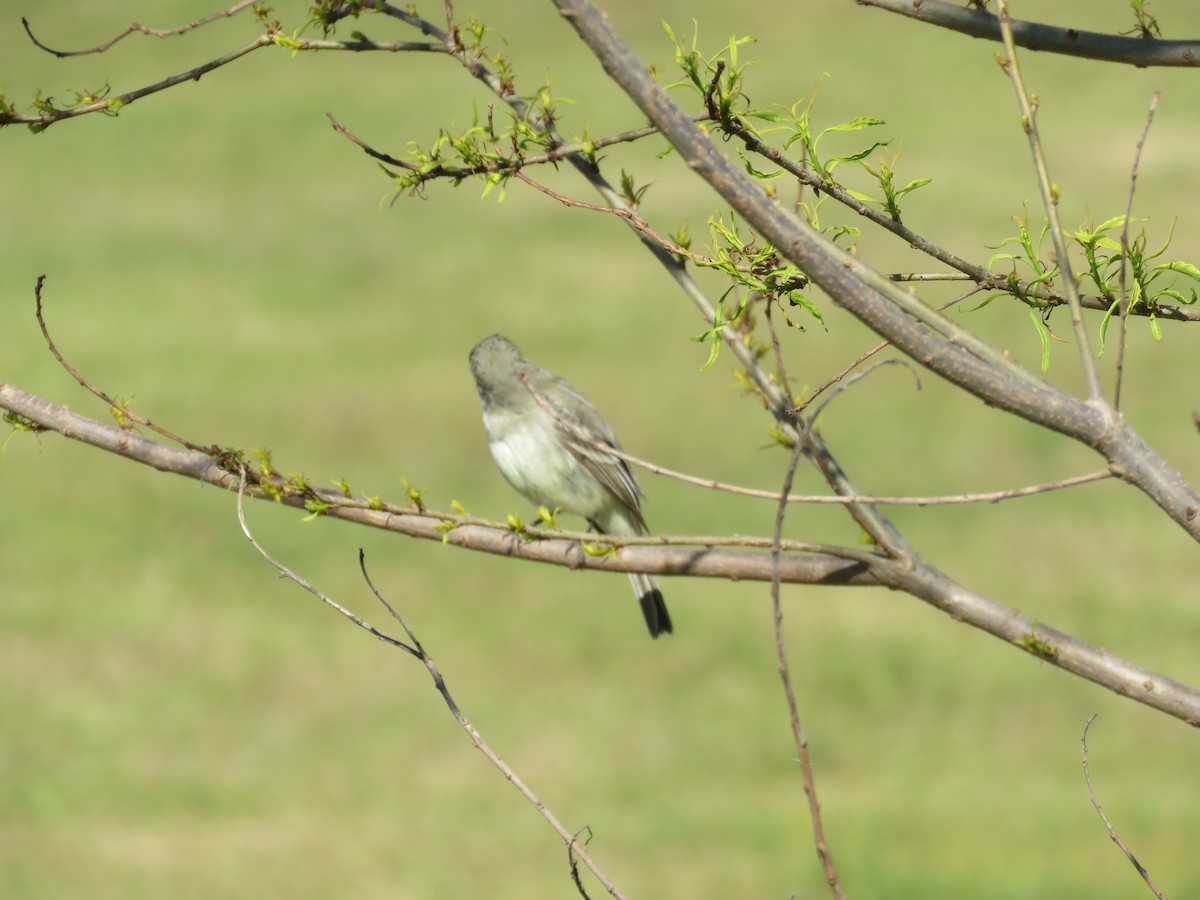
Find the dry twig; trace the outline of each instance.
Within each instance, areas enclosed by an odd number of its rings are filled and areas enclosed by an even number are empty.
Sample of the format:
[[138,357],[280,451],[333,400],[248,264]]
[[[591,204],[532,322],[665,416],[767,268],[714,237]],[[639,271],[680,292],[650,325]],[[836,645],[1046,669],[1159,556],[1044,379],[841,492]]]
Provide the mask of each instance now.
[[1091,802],[1105,825],[1112,840],[1122,851],[1136,870],[1159,900],[1163,900],[1163,894],[1154,882],[1148,872],[1140,863],[1120,837],[1101,806],[1094,789],[1089,769],[1087,739],[1088,730],[1098,714],[1093,714],[1087,721],[1084,726],[1081,738],[1081,756],[1082,766]]

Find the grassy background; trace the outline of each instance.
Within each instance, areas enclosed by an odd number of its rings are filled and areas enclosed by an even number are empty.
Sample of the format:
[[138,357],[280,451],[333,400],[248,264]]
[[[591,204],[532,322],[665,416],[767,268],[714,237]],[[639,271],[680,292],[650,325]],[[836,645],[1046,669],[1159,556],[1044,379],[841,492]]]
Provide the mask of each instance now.
[[[92,380],[192,440],[272,448],[278,466],[398,500],[406,476],[443,509],[455,497],[480,514],[529,513],[494,470],[484,444],[465,353],[480,336],[503,329],[537,360],[585,387],[635,453],[696,473],[770,488],[786,462],[766,445],[764,415],[733,389],[726,358],[701,376],[704,349],[686,340],[705,326],[616,220],[566,209],[518,185],[502,205],[444,185],[379,208],[388,183],[370,161],[327,127],[325,109],[374,145],[398,150],[490,101],[453,63],[431,56],[300,55],[267,50],[122,113],[0,135],[0,328],[5,382],[104,418],[45,351],[31,311],[35,276],[47,273],[48,318],[61,350]],[[348,626],[269,570],[240,537],[229,497],[48,436],[9,441],[0,465],[0,894],[27,897],[556,897],[571,893],[557,838],[471,747],[417,666]],[[375,579],[416,626],[478,728],[570,827],[592,826],[596,857],[631,896],[811,896],[822,890],[775,667],[767,590],[760,585],[668,581],[677,636],[651,645],[621,577],[576,574],[458,552],[257,505],[249,517],[265,546],[323,588],[378,621],[353,558],[365,546]],[[1177,897],[1199,893],[1196,732],[1023,656],[899,594],[787,588],[789,646],[832,848],[855,896],[1126,897],[1141,889],[1090,808],[1078,764],[1078,732],[1093,711],[1092,769],[1108,811],[1162,886]],[[906,204],[908,223],[963,255],[984,261],[1036,190],[1010,87],[993,60],[996,48],[841,1],[745,5],[611,3],[613,21],[646,60],[670,62],[662,17],[714,49],[732,33],[758,35],[750,86],[757,106],[806,98],[825,71],[816,118],[827,124],[877,114],[902,154],[901,176],[935,178]],[[893,511],[919,551],[954,576],[1052,624],[1186,682],[1199,682],[1196,547],[1139,495],[1114,484],[994,506]],[[1123,212],[1132,153],[1153,90],[1164,93],[1142,164],[1136,207],[1157,243],[1178,214],[1173,255],[1196,259],[1196,75],[1023,55],[1068,225]],[[995,413],[924,376],[921,391],[897,368],[839,400],[824,422],[828,440],[863,491],[922,493],[996,489],[1095,469],[1088,452]],[[250,22],[233,20],[182,39],[130,38],[107,55],[56,61],[27,44],[20,14],[50,46],[90,46],[134,19],[162,28],[209,12],[205,2],[77,3],[0,2],[0,84],[11,100],[109,83],[118,91],[197,64],[249,39]],[[465,5],[499,30],[526,91],[551,76],[570,132],[606,133],[641,121],[546,4]],[[1132,325],[1124,409],[1146,436],[1196,481],[1194,334],[1168,324],[1161,345]],[[769,532],[773,507],[644,477],[650,523],[663,532]],[[649,143],[609,155],[653,184],[645,208],[664,231],[685,219],[699,238],[713,201],[687,172]],[[847,315],[828,310],[827,325],[785,335],[793,378],[816,385],[873,341]],[[965,321],[1033,366],[1040,350],[1024,312],[996,302]],[[1125,3],[1017,4],[1015,15],[1114,32],[1129,26]],[[793,537],[853,542],[856,532],[837,512],[803,509],[788,521]],[[861,253],[885,271],[929,268],[896,242],[865,235]],[[1168,38],[1200,35],[1200,12],[1184,0],[1154,4]],[[1077,386],[1071,347],[1058,345],[1049,379]],[[565,172],[554,184],[592,200]],[[802,472],[797,490],[821,490],[815,474]]]

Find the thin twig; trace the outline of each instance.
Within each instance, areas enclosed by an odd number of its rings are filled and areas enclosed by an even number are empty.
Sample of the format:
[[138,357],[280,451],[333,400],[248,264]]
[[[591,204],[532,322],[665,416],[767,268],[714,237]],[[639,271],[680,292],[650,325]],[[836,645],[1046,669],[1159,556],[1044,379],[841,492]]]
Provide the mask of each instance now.
[[[657,233],[633,207],[627,206],[616,207],[594,204],[572,198],[554,190],[530,178],[522,172],[516,171],[513,176],[531,187],[571,208],[575,208],[617,216],[627,221],[631,227],[662,249],[676,257],[687,258],[702,266],[716,266],[717,261],[697,253]],[[754,271],[753,265],[734,265],[738,271],[748,273]]]
[[876,361],[870,366],[847,377],[831,390],[827,396],[808,418],[810,429],[824,411],[836,397],[874,372],[890,365],[900,366],[910,372],[916,383],[916,390],[921,390],[920,377],[909,360],[899,357],[893,357]]
[[765,315],[771,340],[772,350],[782,390],[790,402],[795,402],[792,394],[778,334],[772,315],[773,307],[777,301],[776,297],[769,295],[760,295],[765,297]]
[[[792,413],[797,415],[801,413],[825,391],[842,380],[852,371],[867,360],[890,345],[891,341],[883,340],[857,358],[839,372],[825,381],[819,386],[801,403],[792,409]],[[943,311],[985,289],[982,285],[976,285],[965,293],[938,307],[939,311]]]
[[199,446],[137,414],[115,399],[91,384],[72,366],[67,362],[56,346],[51,336],[43,315],[42,289],[47,275],[43,274],[38,276],[35,286],[35,316],[49,350],[64,369],[85,389],[108,405],[114,416],[147,428],[174,442],[193,450],[207,454],[217,448]]
[[774,546],[772,550],[772,574],[770,590],[772,599],[773,621],[779,670],[788,708],[790,724],[801,765],[804,791],[807,799],[813,831],[813,841],[827,880],[834,897],[843,900],[845,895],[842,889],[825,835],[806,736],[799,716],[797,703],[789,669],[780,592],[780,574],[782,530],[788,506],[787,499],[805,445],[798,441],[793,450],[780,492],[774,527]]
[[1150,104],[1142,132],[1137,143],[1131,171],[1127,207],[1120,240],[1122,251],[1119,273],[1120,296],[1119,303],[1119,340],[1115,370],[1115,379],[1113,399],[1113,408],[1119,410],[1125,358],[1127,325],[1129,306],[1126,281],[1129,252],[1129,228],[1141,156],[1161,93],[1155,90]]
[[47,46],[35,37],[26,18],[22,17],[21,22],[31,42],[38,48],[59,58],[64,58],[103,53],[130,34],[139,33],[160,38],[179,35],[203,26],[221,18],[228,18],[254,4],[257,0],[240,0],[228,9],[216,12],[178,27],[166,29],[153,29],[136,22],[132,23],[111,39],[94,47],[77,51],[58,51]]
[[237,517],[242,531],[255,550],[284,577],[292,581],[311,594],[342,616],[383,642],[403,650],[421,659],[420,645],[411,646],[381,631],[315,587],[293,571],[276,560],[260,545],[249,528],[245,515],[244,500],[247,484],[247,473],[243,466],[237,484]]
[[244,500],[246,485],[246,473],[243,467],[238,483],[237,500],[237,517],[243,533],[257,552],[284,577],[292,581],[347,619],[383,642],[401,649],[422,661],[434,682],[436,688],[459,724],[467,733],[476,747],[533,806],[551,825],[604,886],[613,897],[623,897],[618,890],[580,845],[575,836],[566,830],[554,815],[511,768],[490,748],[457,705],[434,661],[422,645],[406,621],[380,593],[371,580],[365,564],[365,554],[360,548],[359,555],[360,568],[371,591],[403,628],[411,643],[406,643],[381,631],[315,587],[309,582],[275,559],[260,545],[249,528],[245,517]]
[[455,701],[433,658],[423,646],[404,618],[380,592],[373,583],[366,566],[364,552],[360,547],[359,554],[360,569],[369,588],[376,598],[401,625],[415,649],[414,655],[421,660],[451,713],[475,746],[493,766],[499,770],[503,775],[550,825],[564,842],[573,858],[579,858],[613,898],[620,898],[624,896],[586,850],[586,842],[580,842],[577,835],[567,830],[555,815],[512,768],[489,746]]
[[[573,842],[567,849],[568,853],[569,869],[573,883],[576,887],[577,891],[584,900],[591,900],[582,882],[579,872],[577,855],[574,851],[575,845]],[[591,841],[592,833],[589,825],[580,830],[587,833],[587,838],[584,842],[584,847]],[[577,832],[575,836],[577,839],[580,832]]]
[[1089,717],[1084,726],[1081,738],[1081,752],[1082,766],[1086,781],[1090,800],[1105,825],[1112,840],[1123,852],[1139,874],[1157,897],[1162,900],[1164,895],[1154,882],[1147,870],[1144,868],[1122,840],[1104,811],[1098,799],[1093,786],[1088,765],[1088,755],[1087,738],[1088,730],[1098,714],[1094,713]]
[[1077,281],[1070,265],[1069,250],[1058,213],[1057,194],[1050,177],[1036,122],[1036,106],[1032,103],[1026,90],[1016,54],[1016,48],[1006,0],[997,0],[1000,26],[1007,57],[1001,64],[1012,83],[1022,115],[1022,124],[1028,139],[1057,258],[1057,262],[1068,306],[1089,400],[1099,404],[1103,399],[1103,392],[1095,360],[1090,348],[1090,339],[1083,319]]
[[973,280],[968,274],[959,272],[939,273],[931,273],[913,272],[911,273],[891,273],[887,276],[891,281],[902,282],[940,282]]
[[[1050,482],[999,491],[932,496],[895,496],[851,494],[843,495],[788,495],[785,502],[835,505],[868,504],[920,506],[951,505],[981,502],[992,503],[1080,485],[1113,477],[1111,470],[1101,470]],[[679,472],[633,455],[622,449],[597,440],[560,415],[536,390],[525,375],[518,376],[539,405],[554,418],[558,425],[571,433],[574,437],[651,473],[708,489],[761,499],[779,501],[778,492],[749,488]],[[888,363],[902,363],[899,359]]]
[[[565,144],[544,153],[497,160],[464,167],[441,166],[424,173],[423,177],[427,180],[446,178],[457,181],[480,175],[516,171],[527,167],[555,163],[575,153],[597,150],[613,145],[632,142],[658,134],[658,129],[653,126],[645,126],[609,136]],[[373,158],[390,165],[417,173],[422,167],[408,161],[399,159],[375,148],[343,126],[330,112],[325,112],[333,128]],[[439,49],[444,50],[441,45],[436,45]]]
[[262,33],[250,44],[191,69],[146,86],[112,97],[105,94],[89,98],[90,102],[68,107],[58,107],[32,115],[8,113],[0,113],[0,125],[23,124],[42,130],[60,121],[94,113],[118,114],[124,107],[142,98],[190,81],[198,81],[203,76],[265,46],[280,46],[291,51],[404,52],[447,52],[442,45],[425,42],[411,42],[335,41],[316,39],[294,38],[275,32]]
[[189,81],[197,81],[204,75],[263,47],[273,45],[273,38],[269,35],[261,35],[252,42],[240,48],[181,73],[168,77],[150,85],[112,97],[105,96],[88,103],[66,108],[56,108],[49,112],[31,115],[0,113],[0,125],[17,124],[27,124],[42,130],[57,122],[93,113],[114,113],[142,98]]

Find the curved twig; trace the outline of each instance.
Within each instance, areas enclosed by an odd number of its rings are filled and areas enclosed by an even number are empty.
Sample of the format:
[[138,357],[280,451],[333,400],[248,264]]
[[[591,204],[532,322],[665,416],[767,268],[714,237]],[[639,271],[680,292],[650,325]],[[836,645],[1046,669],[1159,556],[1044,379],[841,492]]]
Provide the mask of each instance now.
[[228,9],[216,12],[178,27],[165,29],[152,29],[135,21],[109,40],[93,47],[77,51],[58,51],[47,46],[35,37],[26,18],[22,17],[21,22],[31,42],[40,49],[58,58],[64,58],[103,53],[130,34],[139,33],[160,38],[180,35],[222,18],[227,18],[253,5],[257,0],[240,0]]
[[1093,722],[1099,715],[1094,713],[1089,717],[1084,726],[1081,737],[1081,760],[1090,799],[1093,806],[1107,828],[1110,838],[1121,850],[1159,900],[1163,900],[1164,896],[1153,880],[1148,872],[1129,849],[1117,832],[1106,814],[1096,795],[1089,770],[1087,738],[1088,732]]
[[[1012,489],[933,496],[897,496],[852,494],[842,495],[802,495],[788,494],[783,500],[787,503],[842,505],[859,504],[919,506],[953,505],[984,502],[993,503],[1081,485],[1114,477],[1110,469]],[[633,455],[623,449],[599,441],[558,414],[533,387],[526,376],[520,375],[520,379],[538,404],[576,438],[651,473],[703,488],[777,502],[781,499],[777,492],[740,486],[676,471]],[[908,365],[907,361],[896,358],[883,361],[876,365],[893,364]],[[812,416],[817,416],[829,401],[830,396]],[[839,390],[850,385],[858,376],[853,376]]]

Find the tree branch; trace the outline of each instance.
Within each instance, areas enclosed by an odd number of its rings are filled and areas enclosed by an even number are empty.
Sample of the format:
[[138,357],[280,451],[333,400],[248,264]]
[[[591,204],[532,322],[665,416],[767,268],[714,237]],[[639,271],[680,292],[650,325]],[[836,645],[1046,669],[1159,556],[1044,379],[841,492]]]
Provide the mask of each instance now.
[[1124,369],[1128,317],[1130,305],[1128,297],[1127,275],[1130,247],[1129,230],[1141,156],[1154,116],[1161,92],[1155,91],[1151,100],[1142,132],[1137,142],[1130,177],[1128,197],[1125,217],[1121,232],[1120,243],[1122,255],[1119,272],[1119,300],[1118,313],[1120,322],[1112,404],[1114,409],[1120,410],[1121,391]]
[[[1142,490],[1193,538],[1200,542],[1200,497],[1179,473],[1148,446],[1126,422],[1047,383],[1000,357],[997,351],[978,356],[955,339],[934,332],[911,318],[912,298],[879,273],[826,240],[772,201],[686,117],[591,3],[581,0],[554,0],[564,16],[579,33],[611,77],[657,125],[688,165],[774,246],[825,290],[833,300],[915,361],[989,404],[1074,439],[1104,455],[1118,476]],[[957,334],[959,326],[947,327],[949,334]]]
[[22,17],[21,22],[31,42],[40,49],[58,58],[64,58],[103,53],[130,34],[139,33],[160,38],[180,35],[203,26],[219,19],[230,17],[254,4],[257,0],[240,0],[227,9],[216,12],[178,27],[165,29],[154,29],[136,22],[132,23],[112,38],[98,45],[78,51],[58,51],[47,46],[35,37],[26,18]]
[[[895,559],[867,553],[854,561],[828,554],[781,554],[777,562],[780,583],[892,587],[914,595],[960,621],[984,631],[1037,658],[1195,726],[1200,726],[1200,690],[1179,683],[1050,627],[1017,610],[959,584],[929,565],[910,557]],[[776,567],[770,552],[675,546],[627,546],[612,554],[588,555],[577,541],[560,538],[528,539],[502,527],[467,524],[446,530],[446,518],[394,508],[379,509],[366,505],[337,506],[344,494],[310,487],[308,494],[288,493],[283,479],[264,478],[270,493],[257,486],[249,495],[303,509],[313,496],[329,503],[322,515],[475,551],[551,564],[568,568],[771,582]],[[35,428],[45,429],[150,467],[235,491],[240,475],[203,452],[166,445],[127,430],[111,427],[17,389],[0,382],[0,405]]]
[[1057,259],[1056,260],[1067,301],[1079,359],[1090,402],[1106,416],[1111,416],[1114,411],[1105,401],[1095,359],[1090,347],[1090,338],[1083,319],[1077,278],[1071,266],[1068,247],[1058,214],[1056,193],[1051,181],[1037,126],[1036,103],[1030,100],[1016,54],[1012,25],[1005,0],[997,0],[1002,34],[1007,57],[1000,64],[1011,80],[1022,114],[1022,124],[1028,140]]
[[779,495],[774,532],[774,546],[772,550],[772,564],[771,593],[774,631],[779,670],[789,714],[789,719],[802,770],[803,784],[813,830],[813,843],[835,900],[844,900],[845,896],[825,834],[806,735],[800,719],[787,656],[780,588],[780,572],[782,531],[788,506],[786,499],[792,485],[796,469],[802,455],[802,444],[798,443],[792,453]]
[[411,643],[406,643],[383,632],[316,587],[270,555],[255,538],[246,520],[244,502],[248,476],[243,468],[237,480],[237,518],[243,533],[257,553],[280,573],[345,618],[383,642],[406,652],[422,662],[451,713],[479,751],[518,791],[551,826],[565,843],[574,858],[578,856],[612,896],[623,900],[623,895],[577,839],[513,769],[489,746],[455,701],[432,656],[428,653],[406,621],[376,588],[367,571],[363,550],[359,550],[359,564],[364,578],[372,593],[402,627]]
[[[1014,40],[1018,46],[1035,51],[1042,51],[1136,66],[1189,67],[1200,66],[1200,40],[1166,40],[1113,35],[1052,26],[1024,21],[1012,21]],[[967,8],[947,0],[854,0],[858,5],[875,7],[974,37],[996,41],[1002,39],[998,17],[978,8]]]

